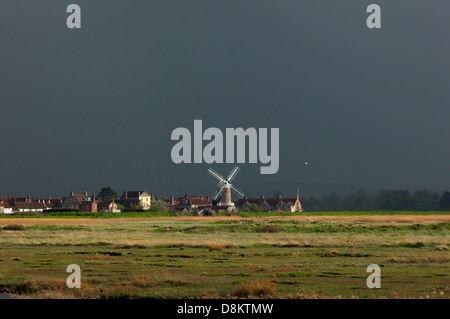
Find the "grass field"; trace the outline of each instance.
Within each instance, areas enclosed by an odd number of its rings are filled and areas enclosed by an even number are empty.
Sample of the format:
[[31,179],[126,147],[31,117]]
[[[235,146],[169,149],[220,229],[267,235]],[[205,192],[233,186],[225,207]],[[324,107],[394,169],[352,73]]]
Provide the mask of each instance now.
[[[13,224],[24,227],[8,227],[0,231],[0,292],[8,293],[15,298],[424,298],[450,298],[450,276],[450,214],[339,214],[329,213],[305,216],[219,217],[89,218],[0,218],[0,228]],[[82,289],[68,289],[66,285],[66,269],[69,264],[79,264],[82,274]],[[368,289],[366,285],[367,274],[366,269],[369,264],[378,264],[381,268],[381,289]]]

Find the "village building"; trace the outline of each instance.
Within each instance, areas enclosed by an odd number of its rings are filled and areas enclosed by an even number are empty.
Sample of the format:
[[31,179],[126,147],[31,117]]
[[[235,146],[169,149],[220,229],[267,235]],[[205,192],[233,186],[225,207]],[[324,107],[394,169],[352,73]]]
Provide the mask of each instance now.
[[270,206],[266,201],[263,194],[260,199],[249,199],[247,195],[242,199],[239,199],[239,200],[235,202],[235,207],[236,205],[237,210],[241,210],[245,211],[250,209],[252,206],[252,204],[257,206],[260,211],[269,212],[270,210]]
[[171,194],[170,199],[166,200],[170,207],[172,211],[180,213],[195,213],[198,215],[206,216],[212,214],[211,211],[213,204],[209,197],[197,196],[195,195],[191,197],[187,193],[184,197],[176,198]]
[[9,203],[7,199],[8,198],[0,198],[0,214],[12,214],[13,212],[12,208]]
[[112,213],[120,212],[119,208],[118,210],[118,205],[116,204],[114,199],[110,201],[102,201],[98,202],[97,207],[98,212],[114,212]]
[[62,200],[59,196],[57,199],[53,199],[50,197],[47,199],[39,199],[36,201],[44,203],[48,208],[49,209],[58,209],[62,207],[63,199]]
[[24,197],[20,196],[22,197],[8,197],[7,199],[9,203],[11,206],[15,206],[18,203],[26,203],[31,202],[31,196]]
[[173,195],[171,195],[169,200],[166,201],[169,205],[172,210],[175,211],[177,206],[182,202],[178,199],[175,199]]
[[1,200],[5,203],[2,204],[4,212],[6,207],[8,206],[8,208],[6,211],[13,213],[32,212],[42,212],[50,208],[41,202],[32,200],[30,195],[26,197],[6,197]]
[[149,195],[148,191],[124,191],[120,199],[120,203],[125,206],[129,208],[135,208],[140,207],[141,209],[148,210],[151,208],[151,203],[152,197],[153,196]]
[[64,198],[62,202],[61,208],[66,209],[78,209],[87,212],[97,212],[97,203],[95,199],[95,196],[89,196],[86,190],[85,192],[84,190],[83,194],[78,195],[73,193],[74,192],[70,192],[68,197]]
[[29,201],[31,202],[17,202],[16,205],[12,206],[13,212],[16,213],[31,212],[35,213],[42,212],[49,209],[44,203]]
[[95,198],[95,196],[93,196],[91,201],[81,201],[79,207],[80,210],[86,212],[95,212],[99,211],[97,209],[98,204]]
[[[197,197],[199,196],[194,196],[190,197],[187,193],[184,197],[177,199],[178,205],[174,206],[175,210],[176,211],[180,211],[195,212],[199,214],[204,210],[212,207],[212,203],[209,199],[209,197],[205,198],[203,196]],[[170,200],[173,201],[173,195]]]
[[276,198],[272,198],[266,199],[263,194],[260,199],[250,199],[246,196],[242,199],[238,200],[235,204],[238,210],[249,210],[252,206],[252,204],[257,205],[260,211],[269,212],[301,212],[302,210],[301,202],[300,202],[298,193],[295,198],[282,198],[281,193]]

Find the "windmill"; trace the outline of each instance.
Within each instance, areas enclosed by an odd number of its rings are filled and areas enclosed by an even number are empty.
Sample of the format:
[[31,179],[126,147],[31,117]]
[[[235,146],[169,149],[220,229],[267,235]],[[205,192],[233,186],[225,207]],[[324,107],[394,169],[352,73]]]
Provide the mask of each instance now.
[[214,177],[219,180],[218,187],[218,191],[213,195],[212,200],[217,202],[217,206],[225,206],[234,207],[234,203],[231,199],[231,189],[237,194],[239,198],[243,198],[245,195],[244,193],[231,184],[231,182],[236,176],[240,169],[238,166],[235,166],[229,175],[227,179],[224,178],[219,174],[209,167],[208,173]]

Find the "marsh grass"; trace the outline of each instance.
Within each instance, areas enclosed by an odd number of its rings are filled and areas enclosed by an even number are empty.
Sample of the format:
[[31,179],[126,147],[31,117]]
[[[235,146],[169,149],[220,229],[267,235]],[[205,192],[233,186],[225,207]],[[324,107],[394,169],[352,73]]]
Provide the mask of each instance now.
[[[442,218],[429,220],[418,216],[399,217],[392,221],[383,216],[378,222],[364,221],[335,220],[279,218],[226,219],[190,219],[118,220],[114,222],[107,220],[88,223],[78,220],[55,220],[55,224],[25,224],[25,231],[3,231],[0,235],[0,292],[8,292],[15,298],[285,298],[433,298],[448,298],[450,282],[448,271],[450,264],[448,248],[450,241],[449,223]],[[368,290],[365,285],[367,265],[375,263],[382,267],[383,290]],[[82,289],[69,289],[65,286],[66,266],[73,263],[80,265],[82,272]],[[254,230],[273,227],[277,232],[258,232]]]
[[224,245],[218,244],[211,244],[209,247],[209,251],[224,251],[228,248]]
[[263,280],[263,281],[255,283],[247,282],[248,283],[243,283],[239,285],[233,290],[232,295],[239,298],[244,298],[255,297],[259,298],[270,297],[275,297],[276,293],[276,289],[275,284],[271,281],[267,280]]

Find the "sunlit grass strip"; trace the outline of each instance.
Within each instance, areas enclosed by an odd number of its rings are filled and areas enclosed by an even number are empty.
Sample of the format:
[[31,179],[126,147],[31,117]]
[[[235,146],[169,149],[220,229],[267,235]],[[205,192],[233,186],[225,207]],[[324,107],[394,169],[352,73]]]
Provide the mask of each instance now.
[[[0,214],[0,218],[95,218],[140,218],[163,217],[184,217],[197,216],[196,213],[155,212],[132,212],[110,213],[69,212],[50,212],[48,213],[35,213],[5,214]],[[450,211],[341,211],[337,212],[254,212],[219,213],[215,216],[227,217],[225,216],[255,217],[300,216],[354,216],[405,215],[450,215]]]

